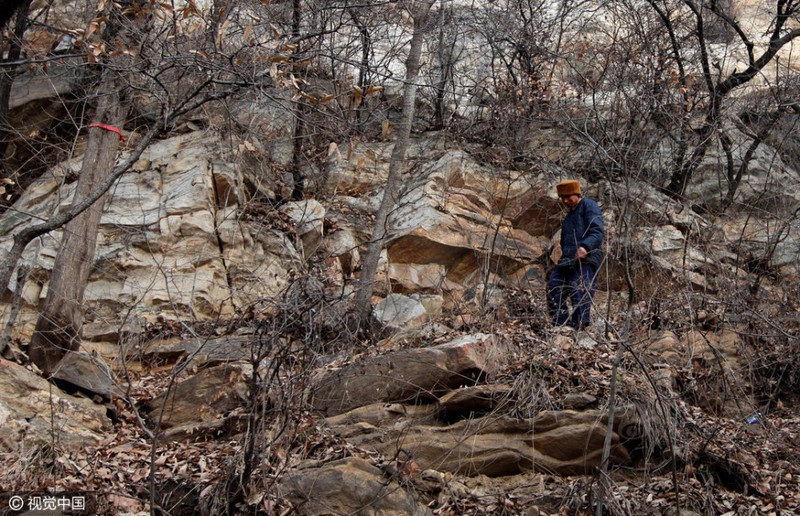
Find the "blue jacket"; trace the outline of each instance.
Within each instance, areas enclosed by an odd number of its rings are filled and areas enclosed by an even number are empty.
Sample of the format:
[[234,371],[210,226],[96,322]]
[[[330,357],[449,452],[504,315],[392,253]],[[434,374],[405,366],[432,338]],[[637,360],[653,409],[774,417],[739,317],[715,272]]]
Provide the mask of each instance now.
[[584,247],[589,253],[582,263],[599,268],[601,262],[602,246],[604,235],[604,226],[600,208],[594,200],[584,197],[576,207],[569,211],[562,223],[561,236],[561,244],[562,256],[558,263],[558,267],[567,267],[576,265],[576,254],[579,247]]

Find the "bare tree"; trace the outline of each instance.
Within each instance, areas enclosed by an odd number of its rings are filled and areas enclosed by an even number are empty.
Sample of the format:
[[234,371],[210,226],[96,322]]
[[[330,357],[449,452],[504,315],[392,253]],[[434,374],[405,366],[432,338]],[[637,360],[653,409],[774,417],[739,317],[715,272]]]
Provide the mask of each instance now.
[[[477,75],[470,103],[481,107],[477,112],[477,119],[468,121],[476,126],[472,132],[485,141],[508,149],[509,156],[522,157],[527,151],[530,131],[535,131],[538,123],[549,117],[547,113],[551,102],[558,99],[558,89],[553,87],[561,81],[556,75],[565,40],[569,35],[580,34],[579,29],[569,26],[582,18],[573,13],[580,12],[586,2],[546,2],[542,0],[504,0],[472,8],[464,23],[472,39],[477,40],[480,51],[474,58],[478,60],[477,70],[472,71],[473,76]],[[568,54],[573,49],[565,49]]]
[[438,32],[434,52],[436,63],[432,78],[434,122],[434,129],[443,129],[446,125],[447,98],[453,83],[453,77],[456,57],[457,37],[454,33],[454,10],[451,2],[446,3],[450,5],[442,4],[438,10],[437,31]]
[[414,23],[409,52],[407,57],[403,104],[403,116],[398,128],[395,143],[390,162],[387,180],[380,206],[376,214],[373,232],[365,254],[355,300],[355,313],[359,328],[364,328],[371,314],[371,301],[380,255],[386,243],[386,239],[389,233],[389,216],[397,204],[400,196],[402,181],[403,164],[410,138],[411,127],[413,122],[422,47],[427,28],[428,13],[436,0],[410,1],[407,7]]
[[[66,224],[49,283],[48,294],[31,340],[29,350],[31,360],[47,374],[51,374],[65,352],[80,349],[80,327],[82,323],[82,309],[85,287],[94,259],[98,227],[104,204],[105,193],[87,209]],[[117,92],[113,82],[105,82],[98,92],[99,99],[94,127],[89,128],[89,138],[74,196],[76,202],[86,198],[109,174],[116,158],[120,137],[115,132],[104,129],[102,125],[119,126],[122,119],[123,113]]]
[[[771,26],[766,41],[760,42],[764,50],[757,54],[755,43],[727,7],[715,1],[705,5],[686,0],[683,6],[691,12],[693,19],[691,30],[696,38],[699,60],[697,64],[702,69],[702,76],[708,97],[704,110],[703,122],[697,130],[693,132],[694,148],[685,160],[670,177],[666,190],[672,196],[682,196],[691,177],[701,163],[714,139],[715,131],[721,135],[723,146],[725,137],[720,121],[724,115],[726,99],[731,93],[754,79],[770,63],[774,60],[780,51],[800,35],[800,29],[794,27],[793,22],[797,17],[798,3],[793,0],[778,0],[774,3]],[[709,21],[723,22],[730,32],[736,34],[736,42],[745,52],[747,57],[745,70],[723,71],[715,61],[709,50],[709,37],[706,31]],[[675,31],[673,20],[666,9],[661,8],[661,2],[649,0],[650,4],[658,11],[665,26],[670,31]],[[676,59],[682,61],[682,49],[676,48]]]

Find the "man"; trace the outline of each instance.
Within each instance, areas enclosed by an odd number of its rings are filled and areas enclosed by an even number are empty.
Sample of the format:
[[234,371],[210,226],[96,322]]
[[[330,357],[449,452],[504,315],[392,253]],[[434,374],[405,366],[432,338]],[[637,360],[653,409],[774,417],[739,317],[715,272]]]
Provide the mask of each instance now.
[[[591,321],[591,306],[594,295],[596,274],[601,262],[601,250],[604,237],[604,228],[601,211],[597,203],[590,198],[583,198],[580,183],[574,180],[567,180],[558,184],[556,188],[562,203],[568,210],[561,229],[561,247],[562,255],[551,275],[547,285],[547,295],[548,309],[555,325],[560,326],[566,324],[575,329],[584,329]],[[569,311],[568,300],[572,305],[572,312]]]

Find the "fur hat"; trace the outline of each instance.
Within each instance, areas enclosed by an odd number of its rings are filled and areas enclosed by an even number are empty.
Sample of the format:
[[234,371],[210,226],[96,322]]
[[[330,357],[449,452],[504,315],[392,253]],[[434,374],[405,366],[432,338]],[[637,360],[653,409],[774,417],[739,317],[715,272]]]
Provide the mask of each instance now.
[[571,195],[575,194],[580,195],[582,194],[580,183],[576,180],[565,180],[556,185],[557,192],[559,197]]

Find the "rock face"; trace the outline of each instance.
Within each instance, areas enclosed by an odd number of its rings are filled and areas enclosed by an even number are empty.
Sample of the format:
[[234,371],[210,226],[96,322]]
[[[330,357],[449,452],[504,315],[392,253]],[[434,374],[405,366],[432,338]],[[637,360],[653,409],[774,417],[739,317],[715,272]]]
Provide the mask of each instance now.
[[[184,318],[200,322],[229,318],[283,291],[293,275],[319,256],[339,272],[337,281],[343,284],[357,277],[362,250],[371,230],[369,217],[391,156],[392,143],[361,144],[331,153],[327,188],[333,199],[328,207],[313,199],[283,202],[280,216],[262,201],[276,199],[289,183],[261,155],[273,156],[257,138],[234,145],[210,133],[194,132],[154,142],[131,170],[111,189],[101,224],[94,267],[87,286],[83,333],[85,341],[115,345],[153,323]],[[413,140],[407,162],[409,177],[397,209],[393,211],[379,293],[441,295],[446,308],[479,284],[540,288],[546,280],[545,265],[563,214],[552,189],[553,177],[527,175],[480,165],[466,151],[443,150],[434,137]],[[603,206],[609,241],[622,242],[646,263],[632,271],[637,286],[645,296],[658,279],[678,280],[709,293],[726,287],[715,283],[717,272],[747,277],[742,264],[760,262],[788,274],[797,274],[798,237],[793,226],[782,227],[741,219],[715,230],[715,224],[652,189],[610,183],[586,188]],[[37,181],[0,220],[0,250],[9,248],[15,231],[67,208],[75,186],[64,179],[79,169],[79,158],[56,167]],[[38,306],[46,296],[49,275],[62,233],[56,231],[29,244],[21,264],[31,269],[22,294],[22,307],[13,330],[25,341],[33,330]],[[634,232],[621,235],[616,206],[619,191],[636,198]],[[258,125],[258,134],[271,135],[281,128],[280,121],[267,121],[242,104],[236,106],[237,122]],[[612,279],[622,277],[612,254],[608,252]],[[9,316],[10,306],[0,304],[0,323]],[[281,221],[273,225],[252,211]],[[420,321],[438,311],[427,309]],[[16,289],[15,278],[8,287]]]
[[324,235],[324,229],[325,209],[317,200],[306,200],[304,201],[290,202],[285,204],[281,207],[281,211],[289,216],[295,227],[297,235],[300,240],[300,249],[303,255],[306,259],[310,258],[317,250],[320,246]]
[[[194,132],[153,143],[134,166],[111,190],[102,218],[94,269],[87,284],[84,335],[89,340],[117,342],[121,333],[140,331],[144,325],[160,319],[192,318],[200,321],[229,316],[264,296],[274,295],[286,285],[289,268],[299,266],[301,256],[285,234],[266,228],[258,221],[245,221],[240,213],[252,192],[246,188],[248,170],[232,159],[225,142],[214,136]],[[46,218],[70,205],[75,183],[61,186],[66,170],[77,170],[81,161],[77,159],[58,167],[31,186],[15,205],[16,211],[7,211],[0,221],[0,248],[9,249],[14,231],[38,221],[21,213]],[[57,230],[29,245],[21,262],[31,270],[23,295],[23,305],[16,331],[23,336],[30,334],[36,315],[36,308],[46,294],[48,275],[58,248],[61,232]],[[124,327],[119,314],[127,314]]]
[[503,214],[505,206],[509,201],[526,193],[530,187],[523,181],[481,169],[467,153],[451,151],[416,175],[418,179],[408,185],[398,207],[391,215],[392,241],[388,246],[389,262],[398,276],[397,281],[407,285],[411,276],[422,285],[449,290],[461,290],[478,282],[485,265],[496,275],[509,275],[529,263],[545,255],[550,241],[513,227],[511,220]]
[[106,409],[102,405],[98,405],[87,399],[70,396],[50,384],[39,376],[14,363],[0,359],[0,452],[19,452],[22,447],[31,447],[52,442],[54,432],[58,445],[77,446],[84,444],[97,444],[103,440],[103,432],[111,431],[111,421],[105,416]]
[[741,255],[741,262],[762,263],[777,269],[788,278],[800,278],[800,265],[797,260],[800,253],[800,229],[797,224],[790,223],[786,220],[768,220],[756,219],[743,215],[726,218],[720,225],[726,241],[731,242]]
[[[337,229],[328,237],[324,231],[329,211],[314,199],[286,202],[280,210],[290,221],[290,230],[270,229],[269,225],[247,215],[254,198],[273,199],[286,182],[254,158],[259,146],[245,141],[235,154],[229,143],[211,134],[196,132],[154,142],[130,171],[111,189],[101,222],[94,267],[87,286],[83,333],[85,341],[116,344],[154,322],[187,318],[199,321],[229,318],[262,299],[277,295],[288,283],[291,270],[297,270],[315,253],[338,259],[342,280],[353,278],[369,228],[335,214],[330,216]],[[439,158],[429,161],[409,185],[392,219],[393,229],[387,253],[386,276],[394,291],[434,294],[462,290],[486,278],[487,267],[493,282],[502,282],[544,255],[550,239],[526,209],[532,196],[538,198],[524,178],[481,167],[465,152],[440,153],[433,140],[420,139],[412,144],[410,160],[439,154]],[[75,186],[64,178],[79,170],[81,157],[59,165],[35,182],[0,220],[0,249],[10,248],[14,232],[65,209],[71,202]],[[38,306],[47,294],[49,272],[57,252],[61,231],[55,231],[29,245],[20,264],[30,269],[14,331],[24,340],[32,333]],[[368,160],[385,165],[391,145],[377,144],[359,147],[336,164],[331,180],[349,184],[345,176],[358,173]],[[335,189],[337,202],[362,218],[372,207]],[[359,186],[355,182],[352,193],[363,194],[380,183]],[[9,307],[2,306],[2,316],[8,318]],[[15,278],[8,287],[16,289]]]
[[[761,206],[766,207],[790,198],[796,203],[800,198],[797,193],[800,185],[800,178],[784,164],[777,149],[767,145],[761,145],[755,151],[741,184],[734,194],[735,202],[751,206]],[[722,148],[711,145],[702,163],[690,182],[684,194],[691,200],[708,205],[719,205],[728,194],[729,183],[725,166],[727,159]],[[729,134],[735,143],[731,149],[733,162],[737,165],[742,162],[748,147],[744,142],[749,142],[751,137],[745,135],[737,128],[728,128]]]

